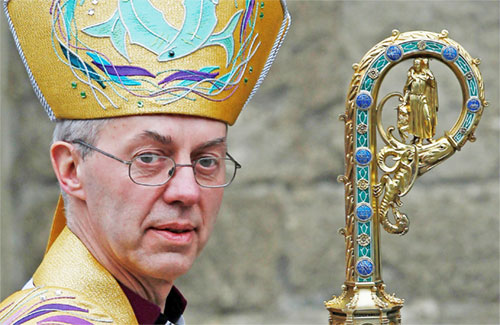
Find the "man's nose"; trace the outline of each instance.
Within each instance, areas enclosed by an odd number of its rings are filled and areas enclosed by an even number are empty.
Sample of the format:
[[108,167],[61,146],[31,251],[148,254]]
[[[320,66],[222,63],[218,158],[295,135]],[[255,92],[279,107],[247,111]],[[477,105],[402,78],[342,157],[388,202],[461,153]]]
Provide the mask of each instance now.
[[196,181],[193,169],[191,165],[187,165],[179,164],[175,170],[172,169],[173,175],[167,183],[163,196],[164,200],[169,204],[178,203],[187,206],[193,205],[199,202],[201,193],[201,189]]

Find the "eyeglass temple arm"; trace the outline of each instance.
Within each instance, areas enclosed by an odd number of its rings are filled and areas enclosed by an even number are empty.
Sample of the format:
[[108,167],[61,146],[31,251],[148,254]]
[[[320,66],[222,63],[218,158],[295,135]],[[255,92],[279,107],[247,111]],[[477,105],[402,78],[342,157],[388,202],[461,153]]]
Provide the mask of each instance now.
[[91,149],[96,151],[108,157],[116,160],[125,164],[130,165],[132,164],[132,161],[129,161],[123,160],[113,155],[103,151],[96,147],[87,143],[82,140],[78,139],[71,141],[71,143],[76,143]]
[[237,170],[238,169],[240,169],[242,167],[241,164],[239,164],[227,151],[226,154],[231,160],[235,162]]

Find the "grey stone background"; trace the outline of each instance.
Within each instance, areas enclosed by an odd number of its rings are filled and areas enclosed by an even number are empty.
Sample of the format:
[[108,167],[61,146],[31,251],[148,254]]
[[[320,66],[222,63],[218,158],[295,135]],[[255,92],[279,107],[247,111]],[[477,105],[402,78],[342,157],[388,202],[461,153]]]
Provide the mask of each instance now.
[[[383,234],[381,239],[383,277],[389,291],[406,300],[402,320],[409,324],[499,324],[499,316],[499,81],[500,6],[498,1],[288,1],[293,24],[281,51],[264,85],[230,131],[230,152],[245,166],[227,191],[216,229],[208,245],[190,273],[177,282],[190,302],[185,318],[190,324],[327,324],[328,315],[322,303],[340,292],[344,277],[344,240],[336,231],[344,225],[344,191],[335,178],[343,172],[343,124],[336,119],[344,110],[345,95],[353,72],[351,68],[374,45],[391,34],[392,29],[441,31],[445,29],[474,56],[482,59],[481,67],[489,103],[477,131],[477,142],[468,144],[442,165],[420,178],[404,202],[404,210],[411,218],[410,232],[403,237]],[[41,261],[58,192],[48,157],[52,126],[33,93],[2,14],[0,31],[1,93],[1,299],[22,286]],[[436,63],[430,63],[438,81],[440,105],[438,132],[442,132],[456,121],[460,90],[449,71]],[[402,91],[408,65],[389,74],[382,90]]]

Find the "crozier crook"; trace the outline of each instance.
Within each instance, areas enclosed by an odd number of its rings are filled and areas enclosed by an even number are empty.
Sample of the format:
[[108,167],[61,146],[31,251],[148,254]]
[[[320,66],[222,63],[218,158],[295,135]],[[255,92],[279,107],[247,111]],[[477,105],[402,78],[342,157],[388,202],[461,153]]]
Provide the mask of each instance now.
[[[380,225],[389,233],[405,235],[409,229],[409,217],[400,211],[402,204],[401,198],[409,192],[419,177],[447,159],[467,142],[475,140],[474,133],[486,103],[485,99],[483,81],[478,68],[479,60],[473,58],[456,42],[448,38],[448,32],[435,33],[420,31],[400,33],[396,29],[391,36],[374,46],[359,63],[353,65],[354,72],[348,92],[345,113],[341,115],[345,125],[345,175],[339,177],[345,188],[345,226],[340,233],[345,237],[346,251],[346,280],[339,295],[324,303],[330,314],[330,324],[401,324],[400,310],[405,301],[387,293],[381,276],[380,255]],[[438,96],[438,86],[439,76],[432,72],[433,61],[440,61],[453,71],[460,84],[462,93],[462,106],[458,118],[453,126],[442,134],[437,134],[438,112],[451,107],[439,107]],[[411,63],[401,92],[393,92],[386,95],[377,103],[382,82],[387,73],[396,65],[409,59]],[[382,113],[384,106],[392,98],[398,98],[400,103],[396,108],[396,124],[385,127],[382,123]],[[377,133],[383,141],[383,147],[377,147]]]

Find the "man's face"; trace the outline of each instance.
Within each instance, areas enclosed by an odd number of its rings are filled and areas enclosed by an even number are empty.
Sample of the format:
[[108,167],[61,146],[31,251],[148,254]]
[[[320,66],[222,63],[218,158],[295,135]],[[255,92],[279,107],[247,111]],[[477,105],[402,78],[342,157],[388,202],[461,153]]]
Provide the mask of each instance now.
[[[172,178],[163,186],[144,186],[133,183],[128,176],[128,166],[94,151],[79,167],[84,188],[88,216],[81,220],[93,245],[116,267],[140,279],[155,279],[172,280],[188,271],[195,259],[206,243],[212,231],[223,196],[223,188],[203,188],[196,183],[192,167],[179,167]],[[95,146],[124,160],[130,160],[140,154],[153,153],[171,157],[179,164],[188,164],[199,158],[209,156],[225,157],[226,149],[226,126],[221,122],[200,118],[163,115],[155,116],[137,116],[114,119],[103,128],[99,134],[99,138]]]

